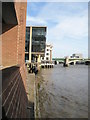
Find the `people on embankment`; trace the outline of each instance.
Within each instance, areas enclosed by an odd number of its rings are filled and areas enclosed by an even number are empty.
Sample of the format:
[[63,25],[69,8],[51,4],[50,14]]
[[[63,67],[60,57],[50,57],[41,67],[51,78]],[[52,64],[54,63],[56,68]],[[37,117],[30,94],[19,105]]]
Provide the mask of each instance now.
[[35,65],[31,65],[31,62],[28,66],[28,73],[35,73],[36,76],[38,72],[38,71],[37,67]]

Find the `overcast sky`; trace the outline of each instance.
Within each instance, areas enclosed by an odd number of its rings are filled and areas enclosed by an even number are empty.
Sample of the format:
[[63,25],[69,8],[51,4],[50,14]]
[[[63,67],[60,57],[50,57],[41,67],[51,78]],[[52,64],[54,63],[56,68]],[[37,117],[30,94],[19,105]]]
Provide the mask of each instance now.
[[27,5],[27,25],[47,26],[48,30],[47,31],[47,43],[49,43],[53,45],[53,57],[61,57],[68,56],[74,53],[82,53],[84,57],[87,57],[88,55],[88,3],[86,2],[28,2]]

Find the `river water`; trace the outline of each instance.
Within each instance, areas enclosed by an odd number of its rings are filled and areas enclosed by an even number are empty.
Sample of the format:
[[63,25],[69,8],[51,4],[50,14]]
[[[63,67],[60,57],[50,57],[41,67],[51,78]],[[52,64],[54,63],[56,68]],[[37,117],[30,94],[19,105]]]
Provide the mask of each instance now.
[[88,116],[88,66],[84,65],[72,65],[68,67],[64,67],[61,65],[57,65],[53,67],[55,68],[45,69],[41,69],[41,70],[37,77],[39,81],[38,94],[39,103],[38,101],[39,109],[39,110],[41,118],[87,118]]

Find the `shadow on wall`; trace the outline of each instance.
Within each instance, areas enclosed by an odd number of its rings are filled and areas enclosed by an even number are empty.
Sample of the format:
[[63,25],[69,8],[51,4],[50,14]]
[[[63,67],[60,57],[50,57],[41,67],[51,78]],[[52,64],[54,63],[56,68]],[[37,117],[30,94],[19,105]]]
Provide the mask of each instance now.
[[14,3],[12,2],[2,2],[2,16],[0,13],[0,18],[2,18],[2,33],[6,32],[7,31],[17,25],[18,23],[15,10],[14,5]]
[[6,117],[4,107],[2,107],[2,119],[7,120],[9,119]]
[[[20,71],[20,67],[14,66],[13,67],[7,68],[2,70],[2,113],[3,119],[6,118],[6,119],[9,118],[29,118],[29,110],[27,108],[29,102],[28,101],[26,92],[22,77],[20,76],[22,76]],[[23,73],[23,69],[22,72],[22,74],[24,74],[26,73]]]

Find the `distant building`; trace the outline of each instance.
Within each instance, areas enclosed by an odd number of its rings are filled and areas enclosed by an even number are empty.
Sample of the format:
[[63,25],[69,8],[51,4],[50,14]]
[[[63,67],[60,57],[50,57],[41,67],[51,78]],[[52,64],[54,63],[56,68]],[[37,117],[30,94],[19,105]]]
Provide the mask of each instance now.
[[45,56],[43,57],[41,57],[41,61],[51,62],[52,60],[52,48],[53,46],[49,44],[47,44],[46,47],[45,52]]
[[44,56],[45,52],[46,42],[46,31],[47,27],[41,26],[43,27],[37,26],[28,26],[30,27],[26,27],[26,34],[25,49],[25,61],[27,61],[31,63],[32,62],[41,62],[41,56]]
[[82,59],[83,58],[82,54],[71,54],[73,55],[69,57],[72,58],[77,58]]

